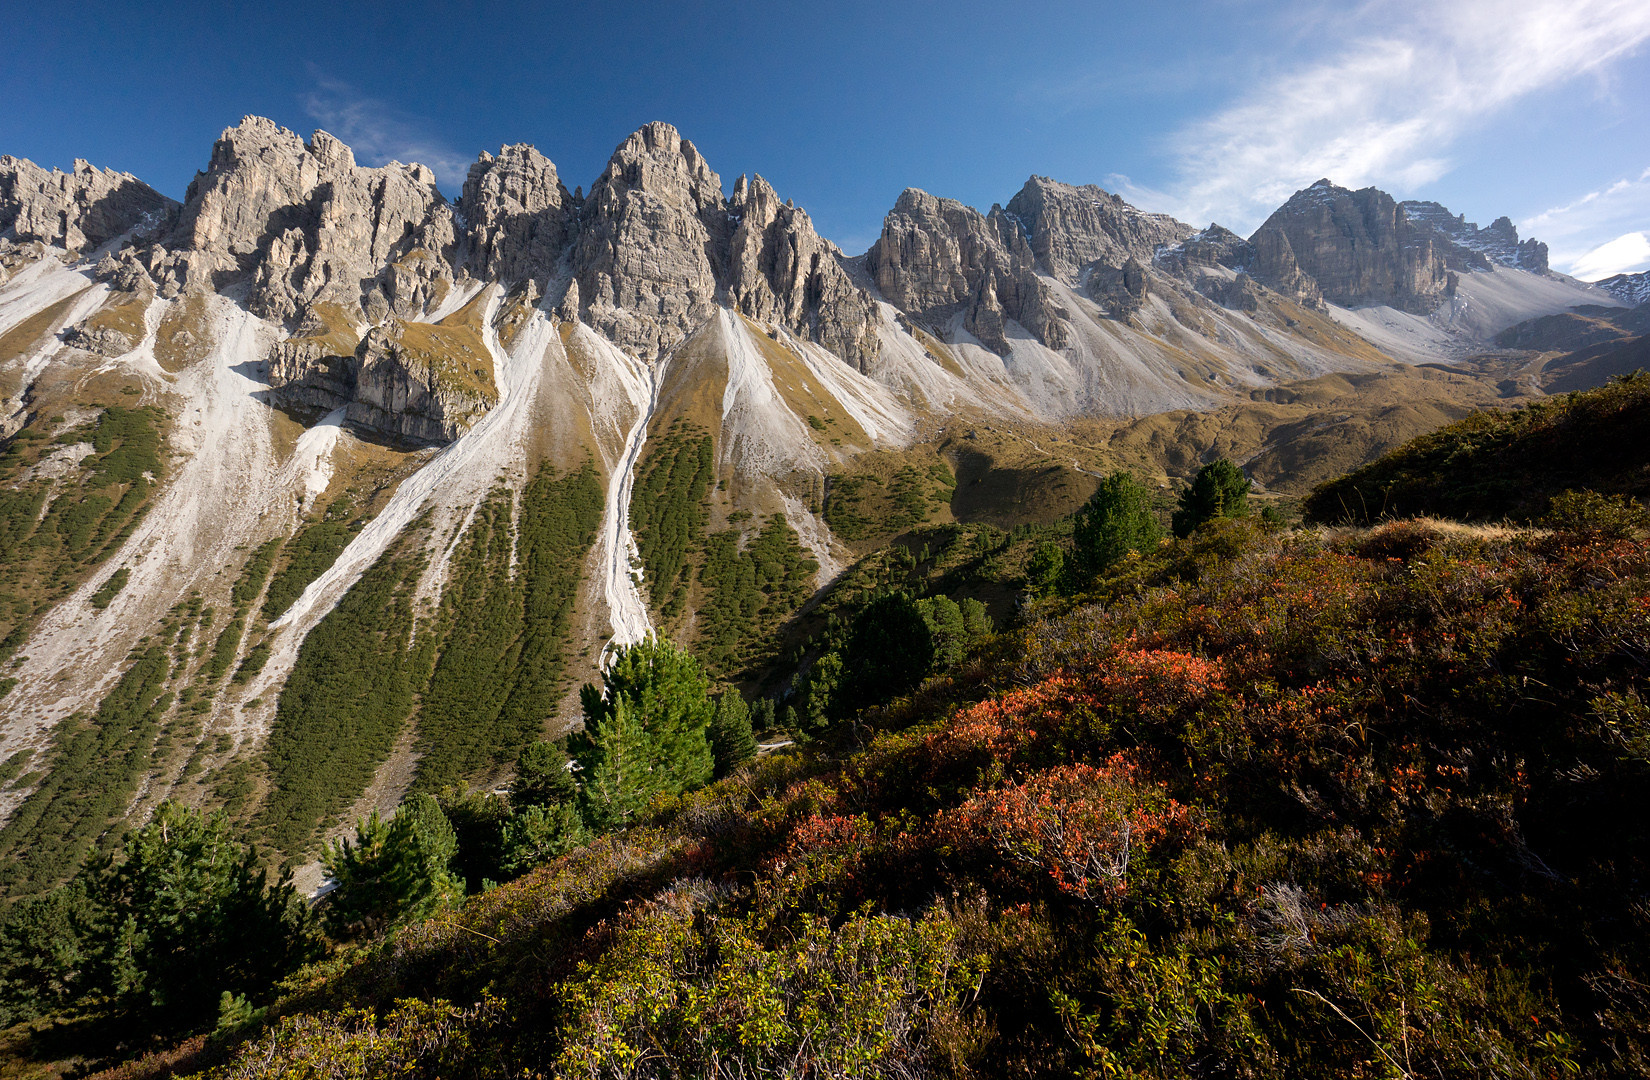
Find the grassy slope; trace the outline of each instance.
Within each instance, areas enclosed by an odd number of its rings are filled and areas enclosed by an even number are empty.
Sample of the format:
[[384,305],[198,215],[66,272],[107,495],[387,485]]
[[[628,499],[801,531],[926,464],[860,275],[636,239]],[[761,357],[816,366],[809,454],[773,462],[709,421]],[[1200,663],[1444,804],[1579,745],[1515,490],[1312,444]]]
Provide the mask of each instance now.
[[362,1054],[367,1069],[405,1061],[417,1075],[478,1075],[496,1069],[606,1076],[645,1046],[692,1073],[719,1057],[774,1070],[793,1052],[824,1062],[860,1060],[867,1074],[1391,1075],[1394,1061],[1413,1075],[1638,1075],[1646,1065],[1649,1006],[1631,990],[1650,976],[1649,929],[1633,898],[1650,849],[1638,803],[1650,773],[1640,664],[1650,633],[1639,596],[1650,587],[1650,544],[1398,525],[1367,533],[1268,535],[1238,524],[1166,549],[1076,600],[1045,606],[961,672],[811,753],[773,759],[678,803],[658,803],[650,823],[595,843],[376,946],[344,954],[292,982],[277,1025],[235,1054],[234,1075],[273,1075],[262,1062]]
[[1308,517],[1318,521],[1368,521],[1378,518],[1429,514],[1466,519],[1512,518],[1526,521],[1545,512],[1550,498],[1566,490],[1583,488],[1618,494],[1650,494],[1650,446],[1642,437],[1650,418],[1650,375],[1624,377],[1604,387],[1545,400],[1517,410],[1480,412],[1414,440],[1342,478],[1319,486],[1303,504]]

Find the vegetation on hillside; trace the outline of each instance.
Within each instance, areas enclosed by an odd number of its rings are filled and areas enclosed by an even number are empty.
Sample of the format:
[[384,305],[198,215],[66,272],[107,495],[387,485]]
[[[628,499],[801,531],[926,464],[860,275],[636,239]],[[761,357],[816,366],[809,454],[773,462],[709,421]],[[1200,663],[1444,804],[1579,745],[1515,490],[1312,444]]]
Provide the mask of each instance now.
[[[165,470],[161,450],[164,415],[158,408],[108,406],[91,420],[50,435],[53,419],[34,423],[15,434],[0,454],[0,660],[15,654],[44,612],[70,593],[125,541],[140,520]],[[119,589],[98,593],[94,599],[106,605]],[[84,444],[90,448],[84,457],[68,456]]]
[[333,501],[319,518],[307,521],[283,547],[281,554],[285,562],[270,582],[260,613],[265,621],[277,620],[302,594],[305,588],[329,569],[353,537],[366,524],[366,519],[355,515],[353,500],[346,495]]
[[[1650,863],[1650,513],[1616,493],[1631,479],[1548,469],[1539,529],[1481,528],[1430,519],[1288,530],[1275,516],[1248,516],[1242,471],[1217,459],[1181,495],[1171,540],[1154,502],[1128,474],[1110,476],[1073,520],[1010,531],[948,524],[864,559],[764,651],[783,674],[752,701],[710,685],[716,662],[657,639],[621,651],[582,699],[587,730],[569,744],[527,741],[505,792],[425,786],[388,820],[369,818],[325,856],[337,887],[315,912],[332,951],[277,985],[275,964],[220,991],[215,1021],[200,1011],[127,1075],[558,1076],[938,1075],[1225,1076],[1644,1076],[1650,1066],[1650,920],[1640,894]],[[462,605],[484,613],[509,531],[508,499],[482,507],[454,555]],[[742,552],[730,527],[724,565],[744,565],[776,626],[795,537],[777,517]],[[0,923],[0,998],[25,977],[59,986],[75,956],[11,950]],[[374,572],[394,581],[360,615],[375,627],[411,580],[393,552]],[[432,672],[442,645],[362,651]],[[1643,390],[1625,379],[1564,414],[1606,422],[1605,396]],[[758,757],[751,726],[788,728],[794,745]],[[160,649],[170,659],[207,618],[189,608]],[[510,667],[495,650],[450,648],[496,678]],[[453,642],[466,612],[443,611],[429,642]],[[101,998],[90,1007],[106,1025],[135,1014]],[[1013,621],[994,633],[982,597]],[[289,941],[309,941],[315,924],[297,917]],[[481,683],[451,700],[496,700]]]
[[1511,519],[1529,522],[1545,513],[1553,496],[1572,489],[1633,496],[1650,495],[1650,445],[1642,436],[1650,422],[1650,374],[1638,373],[1613,379],[1605,386],[1546,399],[1518,409],[1480,412],[1410,442],[1342,478],[1320,485],[1303,503],[1304,514],[1312,521],[1369,523],[1384,518],[1431,515],[1467,520]]
[[775,654],[774,630],[811,594],[818,565],[803,549],[783,514],[774,514],[741,549],[742,531],[736,526],[709,535],[699,580],[706,593],[697,614],[700,627],[697,645],[711,669],[721,674],[731,674],[760,665]]
[[1018,630],[975,645],[971,659],[889,706],[860,712],[806,752],[762,759],[696,792],[656,794],[622,830],[571,848],[523,876],[446,909],[296,978],[258,1022],[193,1059],[234,1076],[275,1075],[290,1062],[328,1060],[346,1076],[395,1067],[410,1075],[717,1075],[813,1068],[844,1075],[1059,1073],[1089,1075],[1641,1075],[1650,1066],[1649,931],[1635,889],[1650,851],[1641,798],[1650,774],[1645,656],[1650,647],[1650,539],[1594,512],[1547,533],[1503,533],[1410,522],[1339,533],[1275,531],[1251,520],[1219,519],[1035,610]]
[[453,555],[451,580],[435,617],[419,622],[411,601],[424,564],[410,540],[383,556],[306,638],[280,698],[266,753],[272,790],[260,819],[272,844],[289,854],[305,850],[321,820],[342,810],[360,795],[416,710],[418,765],[415,787],[431,792],[512,760],[521,747],[540,737],[559,697],[567,629],[584,555],[594,538],[604,495],[590,463],[561,478],[542,468],[515,501],[503,491],[480,507]]
[[661,438],[640,470],[633,490],[629,520],[643,561],[645,582],[652,606],[666,623],[675,619],[685,610],[693,567],[689,560],[705,548],[706,496],[715,473],[712,437],[690,421],[677,419]]

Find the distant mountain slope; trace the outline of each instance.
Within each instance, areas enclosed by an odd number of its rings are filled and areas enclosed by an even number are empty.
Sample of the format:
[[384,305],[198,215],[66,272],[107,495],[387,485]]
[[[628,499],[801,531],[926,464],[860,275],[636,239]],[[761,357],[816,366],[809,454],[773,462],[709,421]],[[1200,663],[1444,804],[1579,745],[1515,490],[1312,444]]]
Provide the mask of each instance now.
[[1382,518],[1434,515],[1467,520],[1530,520],[1546,512],[1553,495],[1580,489],[1636,496],[1650,495],[1650,444],[1642,436],[1650,426],[1650,375],[1641,373],[1620,378],[1603,387],[1569,394],[1519,409],[1480,412],[1410,442],[1346,476],[1317,487],[1302,506],[1310,521],[1367,523]]
[[1650,270],[1637,273],[1615,275],[1595,283],[1598,287],[1608,292],[1622,302],[1631,306],[1641,305],[1650,300]]

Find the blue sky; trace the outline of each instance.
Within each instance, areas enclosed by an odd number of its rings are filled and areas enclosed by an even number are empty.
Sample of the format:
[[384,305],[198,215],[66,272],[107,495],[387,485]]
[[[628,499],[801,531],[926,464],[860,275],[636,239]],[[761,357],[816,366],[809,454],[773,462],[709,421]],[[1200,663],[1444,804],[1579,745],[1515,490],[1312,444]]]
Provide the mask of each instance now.
[[254,112],[305,134],[322,127],[353,145],[365,165],[395,158],[429,163],[452,195],[477,151],[529,141],[555,161],[567,186],[590,185],[616,144],[645,121],[667,119],[697,145],[730,186],[740,172],[760,172],[851,254],[866,249],[900,190],[911,185],[984,208],[1008,200],[1031,173],[1106,186],[1144,207],[1249,233],[1288,193],[1324,175],[1349,186],[1377,185],[1402,198],[1433,198],[1483,224],[1503,213],[1552,247],[1555,267],[1589,277],[1650,266],[1650,4],[1642,0],[1460,0],[1451,4],[1378,1],[1358,4],[1221,0],[1180,4],[1060,2],[615,3],[28,3],[12,0],[6,11],[11,46],[0,74],[0,151],[65,168],[75,156],[131,172],[178,198],[223,128]]

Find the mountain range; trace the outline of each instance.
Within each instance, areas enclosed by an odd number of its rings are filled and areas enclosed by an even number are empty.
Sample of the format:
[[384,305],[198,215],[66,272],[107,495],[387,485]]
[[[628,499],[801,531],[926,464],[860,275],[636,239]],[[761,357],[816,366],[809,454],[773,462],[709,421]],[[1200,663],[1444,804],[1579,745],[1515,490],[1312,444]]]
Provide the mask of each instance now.
[[1320,181],[1294,194],[1249,237],[1138,210],[1113,193],[1036,176],[989,213],[911,188],[899,195],[869,251],[847,256],[760,175],[725,182],[673,127],[653,122],[625,138],[595,182],[569,192],[552,161],[527,144],[479,155],[455,201],[421,164],[360,167],[343,142],[250,117],[223,133],[180,204],[133,177],[78,162],[68,174],[0,157],[0,716],[0,849],[15,856],[6,889],[44,888],[122,820],[141,820],[165,797],[229,807],[294,858],[368,808],[393,808],[408,788],[489,780],[528,741],[566,729],[605,650],[657,631],[701,652],[717,676],[780,697],[796,661],[784,655],[785,630],[854,560],[930,525],[1045,522],[1081,506],[1105,471],[1123,465],[1166,487],[1221,453],[1239,460],[1264,493],[1289,497],[1468,411],[1601,382],[1644,348],[1643,274],[1588,286],[1550,270],[1546,247],[1501,218],[1482,229],[1440,206]]

